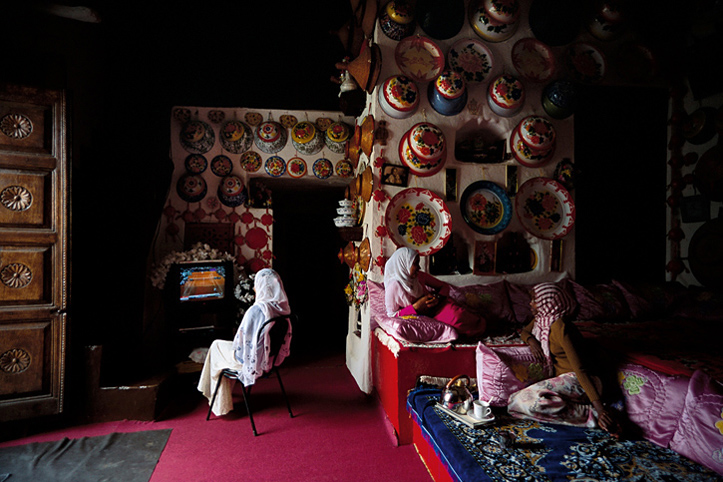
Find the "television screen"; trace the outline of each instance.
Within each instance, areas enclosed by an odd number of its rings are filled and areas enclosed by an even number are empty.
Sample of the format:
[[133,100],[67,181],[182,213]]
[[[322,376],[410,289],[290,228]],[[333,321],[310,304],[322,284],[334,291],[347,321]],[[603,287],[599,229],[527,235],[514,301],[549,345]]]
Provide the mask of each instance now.
[[197,301],[220,300],[225,299],[226,293],[226,277],[232,273],[227,273],[227,266],[224,264],[201,264],[197,265],[189,264],[183,264],[179,266],[179,298],[180,302]]

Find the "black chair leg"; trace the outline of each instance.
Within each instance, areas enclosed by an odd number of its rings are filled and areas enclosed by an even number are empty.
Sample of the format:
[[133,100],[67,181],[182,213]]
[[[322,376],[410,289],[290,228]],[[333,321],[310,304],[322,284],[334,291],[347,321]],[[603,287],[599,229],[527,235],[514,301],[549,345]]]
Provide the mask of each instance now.
[[275,372],[280,386],[280,388],[285,400],[289,414],[290,414],[290,419],[294,417],[287,395],[284,388],[278,367],[275,366],[274,369]]
[[251,424],[254,435],[254,437],[258,435],[253,418],[252,412],[249,403],[248,399],[248,395],[250,395],[250,391],[248,394],[246,387],[241,382],[242,388],[242,392],[244,400],[244,401]]
[[214,403],[224,375],[222,372],[219,376],[214,392],[209,408],[206,419],[208,421],[212,412],[212,408]]

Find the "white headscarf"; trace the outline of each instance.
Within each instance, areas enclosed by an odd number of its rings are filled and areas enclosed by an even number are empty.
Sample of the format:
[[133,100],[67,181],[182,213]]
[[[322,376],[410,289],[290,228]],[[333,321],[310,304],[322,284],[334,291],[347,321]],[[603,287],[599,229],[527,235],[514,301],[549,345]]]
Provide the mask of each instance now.
[[400,247],[394,252],[385,265],[384,273],[385,295],[386,306],[389,316],[393,316],[398,309],[415,301],[424,294],[425,290],[417,277],[410,276],[410,270],[419,254],[413,249],[406,247]]
[[570,294],[554,283],[547,282],[535,285],[532,290],[533,297],[538,311],[535,315],[535,322],[532,333],[541,344],[544,354],[548,357],[550,356],[549,341],[550,328],[554,321],[565,317],[573,312],[576,307],[576,303]]
[[[259,341],[259,332],[266,321],[272,318],[290,313],[288,301],[281,279],[273,269],[267,268],[256,273],[254,285],[256,296],[255,302],[246,312],[233,341],[234,354],[237,361],[244,365],[239,379],[247,386],[254,384],[256,379],[271,367],[269,357],[270,348],[269,331],[268,327]],[[273,363],[278,366],[290,352],[291,326],[284,340],[282,348]]]
[[267,268],[261,270],[256,273],[254,281],[255,294],[255,305],[258,305],[264,313],[266,320],[290,313],[288,299],[281,280],[277,273],[273,269]]

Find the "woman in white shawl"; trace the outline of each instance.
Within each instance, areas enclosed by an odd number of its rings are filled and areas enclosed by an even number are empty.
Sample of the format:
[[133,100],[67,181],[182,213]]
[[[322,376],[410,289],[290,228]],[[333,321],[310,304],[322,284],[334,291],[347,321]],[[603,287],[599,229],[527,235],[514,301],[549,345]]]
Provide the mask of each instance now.
[[[268,325],[259,339],[259,331],[266,321],[277,316],[289,314],[290,310],[287,297],[281,279],[273,269],[263,269],[256,273],[254,281],[255,301],[245,314],[233,341],[215,339],[208,351],[197,388],[210,402],[217,382],[224,367],[238,371],[240,381],[246,386],[253,385],[259,377],[274,365],[279,365],[290,353],[291,325],[275,360],[269,360],[270,343]],[[232,411],[232,380],[223,377],[212,411],[215,415],[220,416]]]
[[460,334],[473,337],[480,335],[485,331],[486,325],[485,320],[467,310],[449,298],[449,285],[420,270],[420,255],[414,250],[407,247],[400,247],[392,255],[386,263],[384,272],[385,302],[388,317],[401,317],[426,316],[451,326]]

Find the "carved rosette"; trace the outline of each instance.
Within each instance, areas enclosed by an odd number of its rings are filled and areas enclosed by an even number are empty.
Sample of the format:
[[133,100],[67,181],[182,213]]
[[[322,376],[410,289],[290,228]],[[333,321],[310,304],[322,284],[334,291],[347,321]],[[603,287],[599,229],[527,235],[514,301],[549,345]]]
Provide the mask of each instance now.
[[29,267],[21,263],[13,263],[4,267],[0,272],[0,281],[7,286],[11,288],[23,288],[29,285],[32,279],[32,272]]
[[31,365],[31,358],[29,353],[23,349],[15,348],[7,351],[0,356],[0,370],[9,373],[16,374],[24,371]]
[[21,186],[13,185],[15,186],[8,186],[0,192],[0,202],[3,206],[12,211],[23,211],[29,208],[32,203],[32,195],[29,190]]
[[31,133],[33,129],[32,121],[25,116],[18,114],[7,114],[0,119],[0,131],[9,137],[16,139],[22,139],[28,137]]

